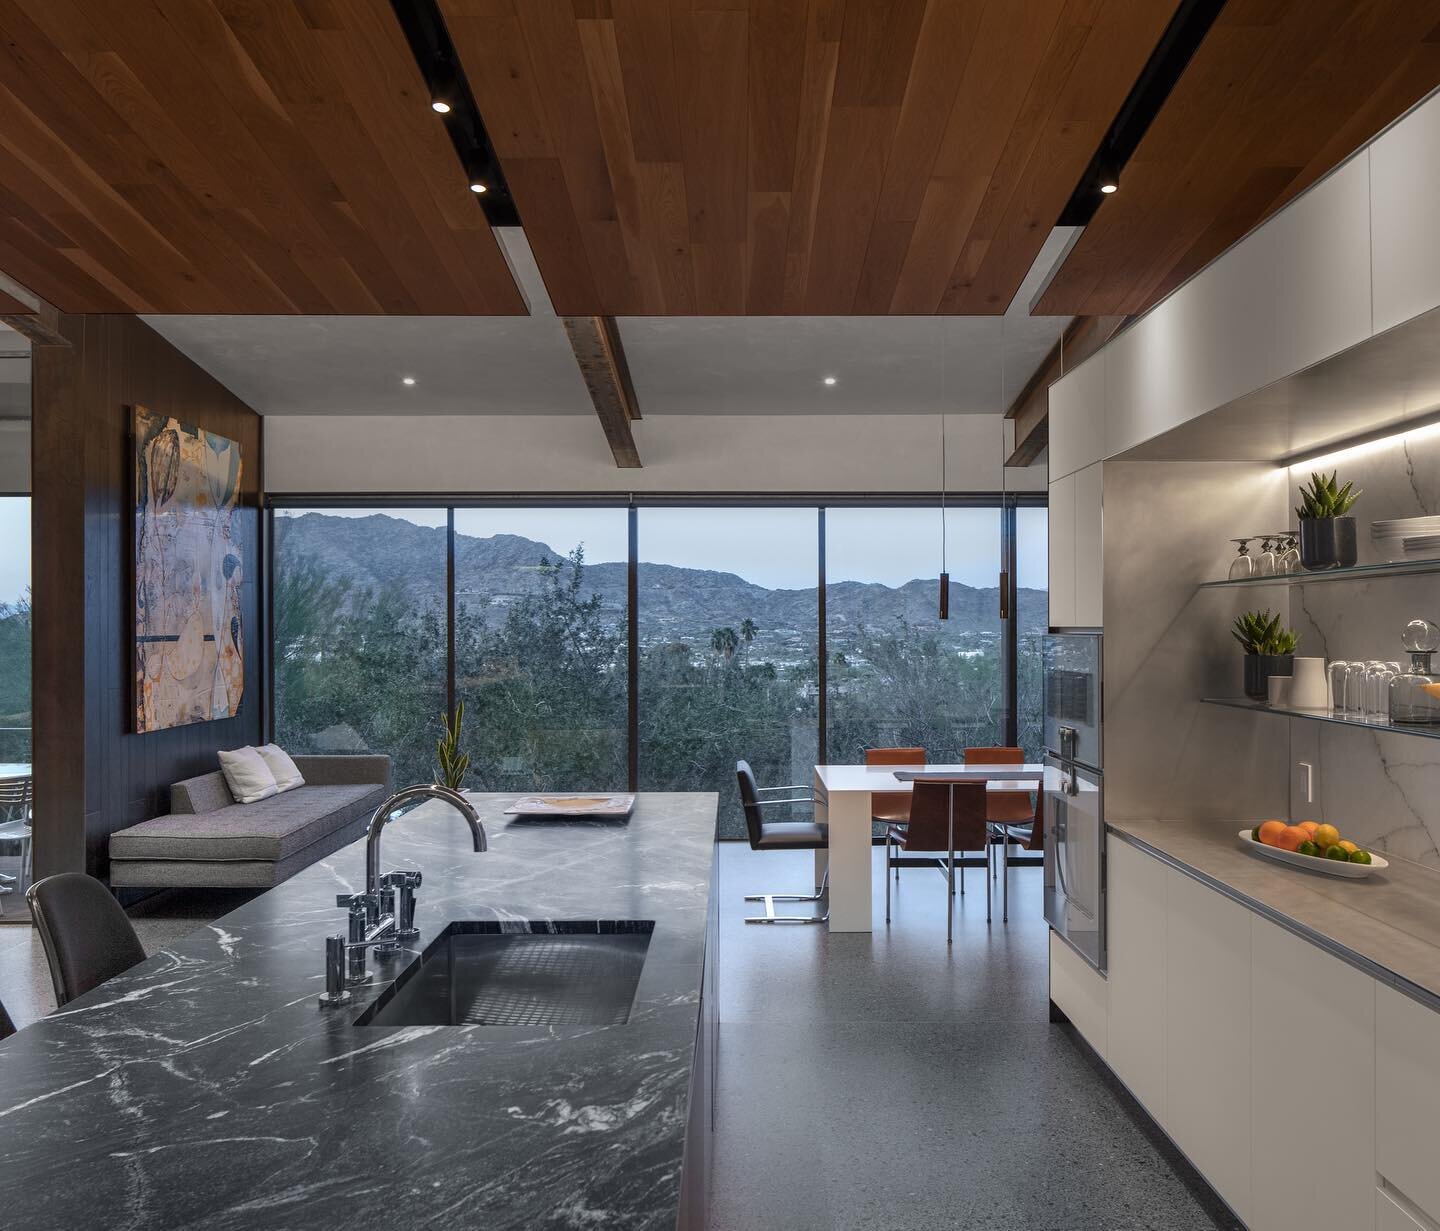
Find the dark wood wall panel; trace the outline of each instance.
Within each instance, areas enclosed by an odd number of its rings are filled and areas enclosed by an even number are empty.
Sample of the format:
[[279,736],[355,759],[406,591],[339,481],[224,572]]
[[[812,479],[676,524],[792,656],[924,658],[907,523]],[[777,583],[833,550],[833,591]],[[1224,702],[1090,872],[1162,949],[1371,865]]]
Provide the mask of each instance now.
[[[34,559],[36,876],[74,869],[105,875],[109,834],[167,810],[169,784],[216,767],[216,750],[259,742],[262,733],[259,509],[261,488],[261,417],[140,321],[130,315],[61,316],[70,347],[40,347],[34,351],[34,528],[38,549]],[[132,412],[137,404],[235,439],[242,445],[243,618],[246,653],[245,694],[236,718],[140,735],[133,733],[132,670]]]

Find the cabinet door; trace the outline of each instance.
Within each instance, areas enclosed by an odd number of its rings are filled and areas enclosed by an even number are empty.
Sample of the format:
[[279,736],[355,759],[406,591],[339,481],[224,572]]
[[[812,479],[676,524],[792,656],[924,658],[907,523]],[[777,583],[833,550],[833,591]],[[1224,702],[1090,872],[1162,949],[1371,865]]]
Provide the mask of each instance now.
[[1440,1169],[1437,1165],[1436,1143],[1440,1140],[1440,1014],[1385,985],[1376,986],[1375,1170],[1431,1218],[1440,1221]]
[[1434,202],[1440,194],[1440,97],[1425,104],[1381,136],[1370,148],[1373,282],[1373,328],[1376,334],[1440,304],[1440,228],[1436,228]]
[[1376,1188],[1376,1212],[1375,1231],[1428,1231],[1423,1225],[1410,1216],[1406,1210],[1392,1199],[1384,1190]]
[[[1249,1219],[1251,1172],[1250,1100],[1251,1096],[1251,912],[1188,876],[1167,868],[1165,1031],[1165,1127],[1173,1139],[1229,1205],[1244,1219]],[[1295,1220],[1287,1225],[1288,1231],[1305,1224]]]
[[1075,606],[1075,475],[1067,475],[1049,484],[1048,535],[1049,582],[1049,623],[1055,627],[1068,627],[1077,625]]
[[1253,926],[1253,1076],[1252,1125],[1255,1160],[1249,1225],[1253,1231],[1373,1231],[1375,1216],[1375,982],[1363,973],[1265,919],[1256,916]]
[[1051,385],[1048,391],[1049,449],[1049,472],[1052,477],[1062,477],[1100,460],[1104,457],[1106,394],[1105,371],[1106,355],[1103,349]]
[[1157,860],[1112,835],[1107,840],[1107,954],[1109,993],[1108,1062],[1132,1093],[1160,1123],[1164,1124],[1166,945],[1166,867]]
[[1107,1056],[1108,982],[1053,931],[1049,931],[1049,997],[1102,1059]]
[[1102,480],[1103,465],[1097,463],[1078,472],[1074,477],[1074,563],[1075,571],[1074,594],[1074,624],[1083,627],[1099,627],[1103,625]]

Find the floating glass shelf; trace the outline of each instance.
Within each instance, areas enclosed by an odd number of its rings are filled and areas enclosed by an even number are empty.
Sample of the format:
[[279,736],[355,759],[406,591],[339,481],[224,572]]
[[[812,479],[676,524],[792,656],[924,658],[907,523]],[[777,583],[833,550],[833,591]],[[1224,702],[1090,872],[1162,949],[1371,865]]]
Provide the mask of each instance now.
[[1381,732],[1440,739],[1440,724],[1410,724],[1392,723],[1387,719],[1377,718],[1369,719],[1358,716],[1340,714],[1325,710],[1307,710],[1276,706],[1242,697],[1236,698],[1204,697],[1204,703],[1329,723]]
[[1367,579],[1377,577],[1440,573],[1440,558],[1369,564],[1321,571],[1203,582],[1200,588],[1283,586]]

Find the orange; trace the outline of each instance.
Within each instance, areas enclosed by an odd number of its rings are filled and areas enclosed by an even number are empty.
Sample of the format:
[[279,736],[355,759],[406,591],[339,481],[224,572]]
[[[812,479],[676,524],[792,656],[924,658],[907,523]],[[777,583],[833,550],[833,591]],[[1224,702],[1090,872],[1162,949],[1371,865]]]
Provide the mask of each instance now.
[[1310,840],[1304,828],[1298,826],[1286,826],[1276,837],[1274,844],[1281,849],[1296,852],[1302,843]]
[[1348,853],[1346,854],[1352,854],[1358,849],[1357,844],[1351,841],[1343,839],[1339,841],[1338,845]]
[[1269,820],[1262,823],[1259,827],[1259,841],[1264,844],[1274,846],[1278,845],[1277,836],[1287,828],[1284,822],[1277,820]]
[[1308,834],[1313,840],[1320,824],[1312,820],[1308,820],[1297,823],[1299,827],[1305,829]]
[[1340,841],[1340,833],[1334,825],[1322,824],[1314,832],[1313,839],[1322,850],[1336,844]]

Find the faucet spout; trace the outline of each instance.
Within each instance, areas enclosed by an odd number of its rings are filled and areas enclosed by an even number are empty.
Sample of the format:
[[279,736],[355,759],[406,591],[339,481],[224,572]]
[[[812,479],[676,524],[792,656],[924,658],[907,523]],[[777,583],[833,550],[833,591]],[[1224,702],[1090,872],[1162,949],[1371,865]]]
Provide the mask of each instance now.
[[471,832],[474,850],[478,853],[488,850],[487,835],[477,812],[471,803],[458,791],[435,784],[420,784],[403,789],[382,803],[373,814],[368,828],[366,850],[366,894],[378,894],[381,889],[380,858],[380,839],[384,828],[399,810],[409,804],[425,799],[437,799],[448,803],[461,815]]

